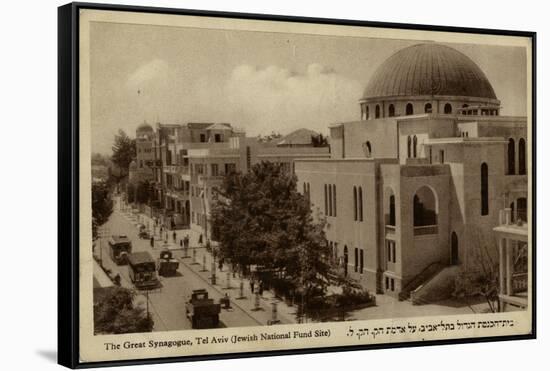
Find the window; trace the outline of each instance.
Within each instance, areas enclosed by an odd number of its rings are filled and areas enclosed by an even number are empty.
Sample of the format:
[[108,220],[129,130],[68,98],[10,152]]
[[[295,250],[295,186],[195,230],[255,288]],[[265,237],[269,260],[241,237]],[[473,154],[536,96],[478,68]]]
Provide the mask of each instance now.
[[328,185],[328,215],[332,216],[333,214],[333,207],[332,202],[333,204],[332,191],[332,186],[330,185]]
[[385,286],[386,290],[389,290],[390,285],[389,282],[389,277],[386,276],[385,279]]
[[358,262],[359,258],[358,255],[358,248],[355,248],[354,251],[354,272],[358,272]]
[[215,137],[215,141],[216,143],[221,142],[222,142],[222,138],[221,134],[215,134],[214,137]]
[[437,202],[436,197],[434,193],[428,186],[423,186],[418,189],[414,196],[413,201],[413,209],[414,227],[431,226],[437,225]]
[[507,175],[511,175],[515,174],[515,142],[513,138],[510,138],[508,142],[507,157],[508,157],[507,166]]
[[413,115],[414,111],[413,109],[413,105],[410,103],[409,102],[406,106],[406,115]]
[[367,141],[365,144],[365,154],[367,158],[370,158],[372,154],[372,147],[370,141]]
[[337,216],[337,212],[336,195],[336,185],[332,185],[333,190],[332,188],[333,206],[333,216],[335,217]]
[[518,151],[519,163],[518,174],[521,175],[525,175],[526,173],[526,146],[524,138],[520,138],[518,145]]
[[361,105],[361,118],[362,120],[366,120],[367,119],[366,114],[366,107],[365,105]]
[[236,172],[236,165],[233,163],[225,163],[224,166],[225,173],[226,175],[231,174]]
[[375,118],[379,118],[380,116],[380,106],[378,105],[376,105],[375,110]]
[[395,226],[396,221],[395,220],[395,196],[393,195],[391,195],[389,199],[389,225],[394,226]]
[[394,117],[395,115],[395,108],[393,104],[390,104],[388,110],[388,116],[390,117]]
[[387,252],[387,261],[391,263],[395,263],[396,261],[396,256],[395,241],[391,240],[387,240],[386,242]]
[[416,158],[417,156],[417,139],[416,134],[413,138],[413,157]]
[[444,150],[440,150],[439,152],[439,156],[440,164],[444,164],[445,162],[445,154]]
[[410,136],[408,136],[407,139],[407,158],[411,158],[412,146],[412,141]]
[[424,112],[427,113],[432,113],[432,104],[430,103],[426,103],[424,108]]
[[369,108],[370,107],[366,106],[366,112],[365,116],[366,114],[366,119],[368,120],[370,118],[369,113]]
[[527,199],[523,197],[517,199],[517,219],[521,219],[524,222],[528,222],[527,205]]
[[357,221],[357,187],[354,186],[353,189],[353,220]]
[[219,173],[218,164],[211,164],[211,175],[214,176],[218,176]]
[[344,266],[344,275],[347,276],[348,272],[348,260],[349,262],[348,253],[348,248],[345,244],[344,249],[344,262],[343,260]]
[[395,280],[393,278],[390,280],[391,286],[391,291],[395,291]]
[[359,221],[363,221],[363,202],[362,191],[362,187],[359,187],[358,190],[358,217]]
[[324,191],[325,209],[325,215],[328,215],[328,193],[327,184],[325,184],[324,187]]
[[481,168],[481,215],[487,215],[489,214],[488,183],[488,166],[486,163],[482,163]]
[[362,249],[360,249],[359,254],[359,273],[362,274],[363,274],[364,268],[364,250]]
[[200,142],[206,142],[206,135],[204,134],[200,134]]
[[444,107],[444,113],[447,114],[451,114],[452,112],[452,105],[450,103],[446,103]]

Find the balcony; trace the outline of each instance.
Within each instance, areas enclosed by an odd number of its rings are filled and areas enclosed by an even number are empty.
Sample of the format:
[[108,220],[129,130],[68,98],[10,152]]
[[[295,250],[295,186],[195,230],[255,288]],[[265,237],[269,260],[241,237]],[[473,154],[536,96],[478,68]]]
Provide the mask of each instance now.
[[223,175],[199,175],[198,178],[198,182],[203,183],[208,183],[221,182],[224,180],[225,176]]
[[438,226],[436,225],[428,225],[426,226],[414,226],[414,236],[434,235],[438,235]]

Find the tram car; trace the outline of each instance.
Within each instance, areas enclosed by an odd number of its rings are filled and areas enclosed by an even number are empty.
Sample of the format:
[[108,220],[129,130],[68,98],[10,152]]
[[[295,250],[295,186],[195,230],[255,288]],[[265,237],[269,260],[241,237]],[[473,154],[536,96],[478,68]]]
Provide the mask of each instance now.
[[112,235],[108,241],[109,245],[109,250],[112,261],[119,265],[123,265],[127,263],[127,257],[132,251],[132,244],[129,238],[125,235]]
[[128,254],[128,271],[130,279],[137,289],[142,290],[157,288],[160,284],[157,276],[156,265],[154,260],[149,252],[137,252]]
[[161,250],[157,265],[158,267],[158,274],[164,277],[171,276],[175,275],[179,266],[179,261],[173,257],[172,251],[166,249],[162,251]]

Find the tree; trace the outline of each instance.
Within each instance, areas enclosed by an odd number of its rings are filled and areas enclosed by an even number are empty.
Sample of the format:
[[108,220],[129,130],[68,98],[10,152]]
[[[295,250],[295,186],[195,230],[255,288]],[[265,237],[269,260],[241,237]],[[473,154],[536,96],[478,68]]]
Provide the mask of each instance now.
[[126,187],[127,195],[127,203],[131,204],[132,203],[136,202],[136,198],[137,188],[134,184],[130,183],[127,183]]
[[473,312],[475,312],[469,303],[470,299],[482,297],[486,302],[490,311],[494,313],[499,310],[499,302],[498,298],[499,290],[499,268],[498,263],[492,258],[496,255],[490,252],[486,240],[478,229],[473,229],[474,237],[474,244],[470,247],[468,259],[461,267],[455,279],[455,288],[453,296],[464,300],[469,305]]
[[112,157],[112,161],[121,171],[121,177],[126,176],[129,172],[129,166],[132,161],[136,156],[136,148],[135,139],[130,139],[127,135],[123,130],[119,129],[118,133],[115,138],[114,144],[112,148],[113,153]]
[[92,185],[92,228],[93,238],[97,237],[97,228],[105,223],[108,219],[112,212],[113,207],[113,203],[110,197],[110,188],[106,183],[102,182],[93,182]]
[[276,272],[305,296],[324,294],[328,283],[330,250],[325,240],[323,219],[313,219],[309,202],[297,190],[295,176],[287,174],[280,165],[269,162],[263,162],[253,166],[250,172],[245,174],[236,173],[227,175],[212,212],[212,222],[215,226],[215,238],[220,244],[219,253],[221,258],[229,260],[242,271],[247,271],[250,265],[262,266],[266,271]]
[[135,199],[137,203],[146,204],[150,203],[149,202],[152,198],[152,187],[149,181],[145,180],[146,181],[139,181],[136,187],[135,194]]
[[113,286],[113,287],[97,289],[94,290],[94,334],[117,334],[143,332],[148,332],[152,331],[154,325],[154,321],[142,307],[134,305],[135,292],[123,287]]

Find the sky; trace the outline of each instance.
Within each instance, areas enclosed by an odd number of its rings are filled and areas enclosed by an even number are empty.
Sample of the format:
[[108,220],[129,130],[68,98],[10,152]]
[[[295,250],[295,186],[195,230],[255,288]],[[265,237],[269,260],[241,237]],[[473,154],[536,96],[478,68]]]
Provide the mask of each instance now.
[[[121,128],[133,137],[137,126],[145,121],[153,125],[157,122],[172,124],[182,124],[188,122],[225,122],[245,130],[248,136],[264,135],[275,131],[284,134],[303,127],[327,134],[330,123],[359,120],[360,115],[359,100],[366,85],[377,67],[387,58],[400,49],[418,43],[413,41],[352,37],[321,36],[298,34],[198,29],[194,28],[93,22],[91,27],[90,40],[90,55],[92,147],[93,152],[110,154],[114,136]],[[526,64],[525,49],[512,47],[458,44],[448,44],[467,55],[484,71],[502,104],[502,115],[526,115]]]

